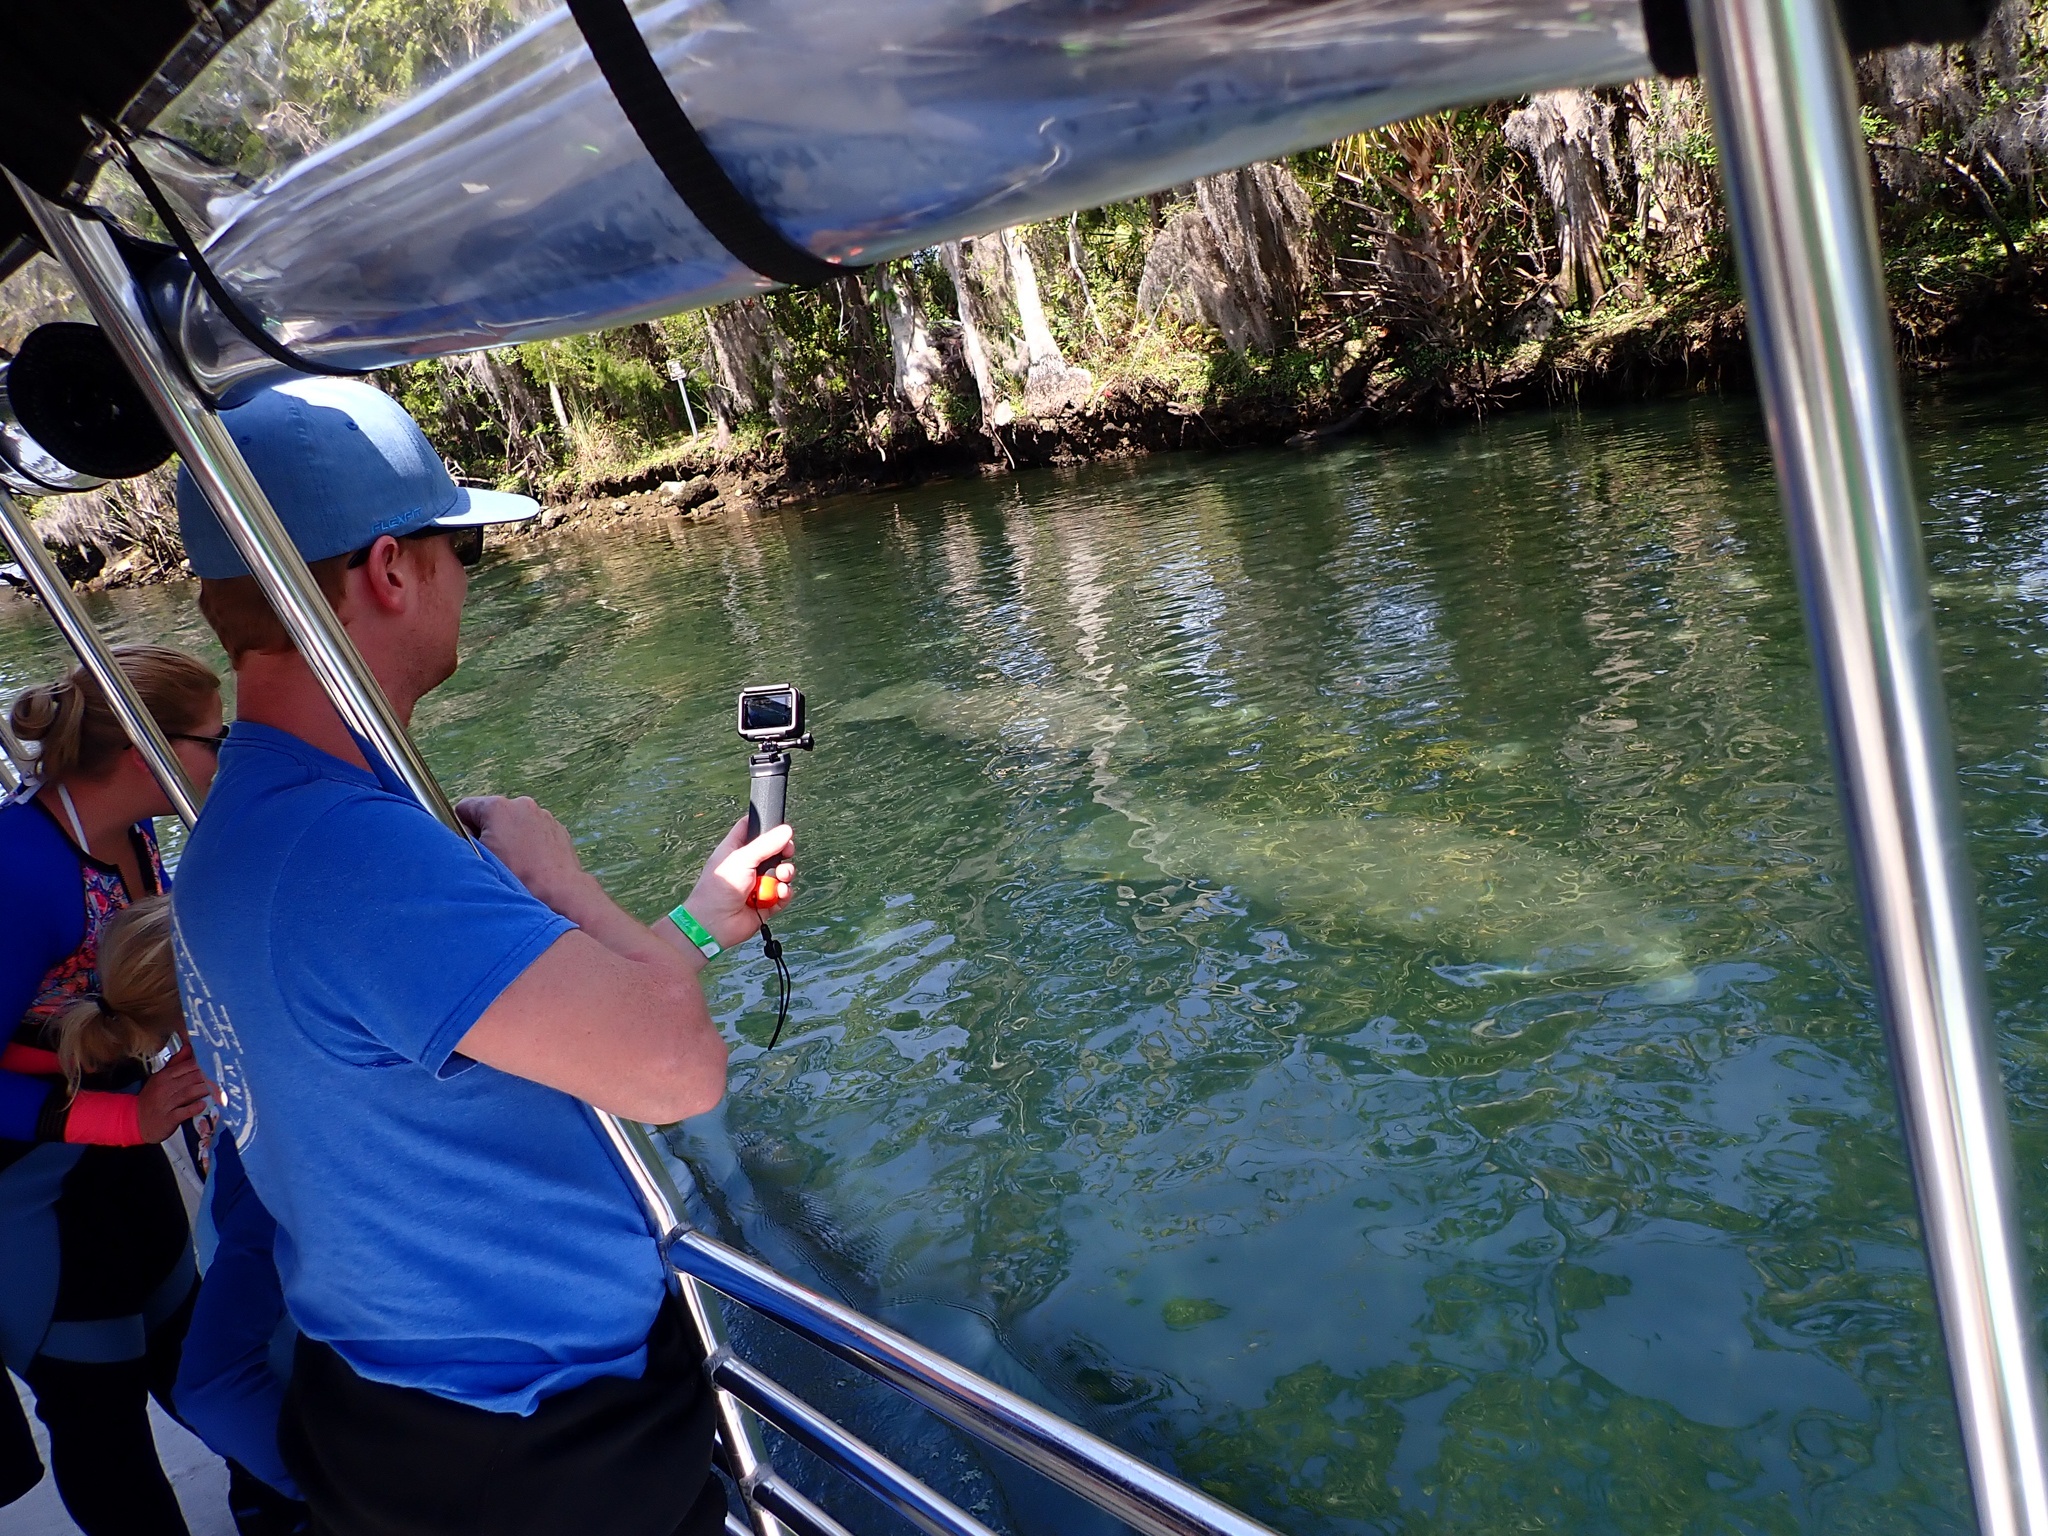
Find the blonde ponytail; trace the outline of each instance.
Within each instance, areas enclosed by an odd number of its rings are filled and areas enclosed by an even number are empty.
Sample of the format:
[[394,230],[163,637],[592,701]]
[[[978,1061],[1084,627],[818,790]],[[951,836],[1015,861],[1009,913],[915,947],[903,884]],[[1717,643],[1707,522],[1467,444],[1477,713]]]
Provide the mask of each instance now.
[[56,1052],[74,1094],[85,1075],[107,1069],[126,1059],[145,1059],[160,1050],[182,1026],[183,1016],[176,981],[169,896],[152,896],[116,913],[101,933],[98,951],[99,993],[67,1008],[55,1021]]
[[30,687],[15,699],[10,711],[10,726],[21,741],[35,744],[38,765],[46,779],[54,783],[69,775],[78,762],[84,708],[82,699],[69,678],[58,682]]
[[[36,774],[45,785],[57,785],[75,777],[95,778],[107,771],[130,744],[126,731],[95,679],[81,667],[59,682],[29,688],[15,699],[8,715],[15,734],[36,747]],[[135,686],[150,714],[168,734],[194,730],[210,711],[219,693],[219,678],[205,665],[177,650],[150,644],[115,647],[114,660]]]

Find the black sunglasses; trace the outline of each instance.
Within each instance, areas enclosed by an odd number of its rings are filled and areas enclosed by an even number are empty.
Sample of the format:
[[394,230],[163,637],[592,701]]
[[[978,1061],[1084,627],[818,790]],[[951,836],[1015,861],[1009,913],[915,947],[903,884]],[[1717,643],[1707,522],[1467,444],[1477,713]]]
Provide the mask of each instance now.
[[194,743],[209,749],[217,756],[229,735],[230,726],[225,725],[216,733],[203,735],[187,733],[166,733],[167,738],[172,741],[184,741]]
[[[420,539],[432,537],[448,537],[453,554],[464,568],[472,568],[479,564],[484,549],[484,528],[479,525],[455,527],[444,527],[431,524],[394,537],[402,539]],[[347,568],[354,569],[366,564],[375,543],[355,552],[348,561]]]

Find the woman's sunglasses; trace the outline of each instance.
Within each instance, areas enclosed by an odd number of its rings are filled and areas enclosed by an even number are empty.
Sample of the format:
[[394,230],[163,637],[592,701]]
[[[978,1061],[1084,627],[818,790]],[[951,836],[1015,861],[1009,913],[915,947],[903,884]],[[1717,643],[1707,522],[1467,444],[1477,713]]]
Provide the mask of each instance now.
[[166,733],[167,739],[174,741],[184,741],[193,743],[209,749],[217,756],[229,735],[230,726],[224,725],[216,734]]
[[[480,562],[484,546],[484,530],[482,526],[444,527],[431,524],[396,536],[401,539],[420,539],[432,537],[448,537],[453,554],[464,568],[473,568]],[[353,569],[366,564],[375,543],[353,553],[346,568]]]

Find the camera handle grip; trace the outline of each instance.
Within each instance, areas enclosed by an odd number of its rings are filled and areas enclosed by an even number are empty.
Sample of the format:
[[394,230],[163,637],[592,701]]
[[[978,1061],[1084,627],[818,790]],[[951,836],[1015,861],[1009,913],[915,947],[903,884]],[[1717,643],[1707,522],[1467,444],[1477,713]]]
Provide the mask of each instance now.
[[[747,836],[750,841],[786,821],[788,779],[792,760],[788,751],[757,753],[750,758],[750,789]],[[757,887],[756,902],[773,902],[774,882],[770,872],[780,860],[779,856],[763,863],[756,872],[764,877]]]

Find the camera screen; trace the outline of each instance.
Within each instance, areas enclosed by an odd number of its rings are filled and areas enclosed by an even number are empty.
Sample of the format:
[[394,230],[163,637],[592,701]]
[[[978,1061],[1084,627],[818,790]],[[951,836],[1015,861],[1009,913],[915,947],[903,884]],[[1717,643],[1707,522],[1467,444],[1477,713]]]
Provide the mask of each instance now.
[[788,731],[794,727],[794,697],[792,692],[747,695],[742,702],[742,732]]

